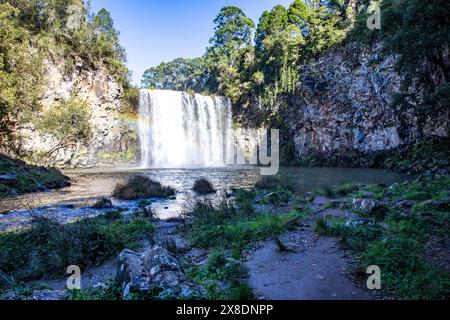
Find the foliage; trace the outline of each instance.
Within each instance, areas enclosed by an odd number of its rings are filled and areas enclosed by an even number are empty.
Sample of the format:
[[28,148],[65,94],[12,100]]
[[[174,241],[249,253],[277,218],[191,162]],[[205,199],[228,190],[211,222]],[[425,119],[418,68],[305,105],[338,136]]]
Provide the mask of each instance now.
[[[299,77],[298,68],[300,64],[342,40],[346,30],[341,24],[341,17],[333,12],[325,2],[317,1],[307,1],[307,5],[301,1],[295,0],[288,9],[279,4],[270,11],[264,12],[259,21],[254,38],[255,43],[253,47],[251,36],[256,25],[239,8],[230,6],[222,8],[215,20],[215,32],[204,56],[193,60],[177,59],[148,70],[144,75],[143,86],[152,88],[163,89],[193,90],[198,92],[227,95],[235,105],[240,105],[236,113],[251,116],[250,107],[258,107],[257,113],[269,121],[278,114],[277,101],[282,94],[294,93],[298,85]],[[190,70],[193,75],[187,75]]]
[[41,91],[43,74],[42,61],[42,51],[33,49],[30,43],[30,31],[21,26],[19,19],[21,11],[7,2],[6,3],[0,2],[0,143],[3,147],[12,142],[13,138],[12,135],[18,122],[24,121],[34,111],[39,107],[39,98]]
[[230,257],[229,253],[221,249],[214,249],[211,254],[205,266],[193,267],[187,272],[193,280],[202,285],[207,289],[208,298],[212,300],[248,300],[253,297],[252,290],[245,282],[247,271],[240,262]]
[[178,58],[172,61],[166,63],[164,62],[156,67],[146,70],[142,79],[142,87],[152,89],[160,89],[184,91],[191,90],[198,92],[206,90],[205,83],[207,80],[205,72],[206,72],[205,61],[201,56],[200,58],[188,59]]
[[77,265],[83,268],[101,263],[117,254],[124,248],[137,249],[143,236],[154,232],[154,225],[142,219],[128,221],[124,219],[110,220],[101,217],[85,219],[71,224],[64,225],[45,218],[40,218],[36,220],[30,229],[0,235],[0,269],[20,281],[36,279],[45,276],[59,274],[63,275],[69,265]]
[[442,139],[438,139],[434,141],[423,141],[410,146],[403,150],[401,149],[385,159],[384,164],[388,169],[393,169],[399,171],[414,173],[420,173],[435,168],[447,169],[450,165],[447,159],[450,159],[450,148],[442,146],[449,145],[450,141],[448,137]]
[[231,50],[240,48],[251,44],[252,31],[254,27],[253,21],[247,17],[240,8],[233,6],[227,6],[222,8],[220,12],[214,21],[215,27],[215,32],[213,38],[210,39],[211,49],[218,49],[224,53],[224,54],[231,53]]
[[0,142],[9,148],[18,148],[15,143],[18,138],[14,134],[16,127],[32,120],[31,116],[41,109],[40,101],[44,85],[44,60],[61,60],[65,62],[66,72],[71,73],[74,69],[77,60],[81,59],[83,64],[93,67],[106,66],[110,74],[124,86],[128,86],[129,80],[129,73],[124,63],[126,59],[124,50],[119,43],[119,34],[114,27],[110,14],[104,9],[95,14],[90,13],[90,8],[80,0],[0,0]]
[[[376,265],[380,267],[382,272],[382,286],[385,293],[399,298],[410,299],[446,299],[450,292],[450,283],[447,273],[436,266],[428,256],[426,244],[436,240],[445,242],[449,234],[450,219],[448,198],[450,194],[448,187],[450,182],[447,176],[435,176],[393,185],[388,188],[379,185],[373,186],[360,186],[360,190],[356,192],[356,185],[343,188],[356,195],[360,192],[367,191],[373,192],[375,197],[381,197],[386,206],[390,208],[384,220],[377,224],[373,221],[362,220],[361,224],[346,224],[344,219],[331,217],[319,219],[316,224],[316,230],[319,234],[339,237],[344,245],[357,252],[360,257],[359,262],[362,269],[370,265]],[[415,203],[409,213],[402,209],[397,208],[396,203],[405,200],[411,200]]]
[[[381,6],[382,25],[380,30],[376,32],[369,30],[365,26],[367,15],[361,15],[356,24],[355,28],[351,33],[350,38],[366,44],[382,40],[386,54],[393,54],[397,56],[396,69],[403,76],[402,89],[393,103],[403,110],[413,108],[421,126],[428,115],[448,111],[450,107],[450,68],[448,56],[450,39],[450,21],[447,13],[450,9],[450,3],[445,0],[430,1],[414,0],[378,0],[371,3]],[[420,94],[416,93],[420,90]]]
[[38,129],[43,133],[51,135],[56,142],[46,156],[49,157],[60,149],[65,148],[79,144],[87,144],[90,140],[92,136],[92,126],[90,122],[90,106],[85,102],[73,96],[67,100],[62,102],[58,105],[48,109],[38,120],[36,120]]
[[300,212],[294,212],[287,214],[280,215],[249,212],[236,209],[233,204],[223,198],[218,205],[213,205],[210,200],[197,201],[188,216],[192,219],[192,223],[188,233],[188,237],[193,245],[204,248],[212,248],[216,247],[232,249],[239,253],[251,243],[282,233],[293,220],[301,218],[304,215]]

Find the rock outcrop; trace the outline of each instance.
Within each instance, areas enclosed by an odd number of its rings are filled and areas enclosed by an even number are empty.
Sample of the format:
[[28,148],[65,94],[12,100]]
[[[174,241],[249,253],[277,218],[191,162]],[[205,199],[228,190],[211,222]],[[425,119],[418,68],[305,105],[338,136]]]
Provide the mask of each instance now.
[[[420,129],[418,121],[412,110],[400,110],[392,106],[392,102],[401,85],[401,77],[395,70],[395,56],[382,56],[380,45],[369,48],[362,49],[353,44],[349,44],[331,50],[302,67],[300,72],[301,76],[300,91],[289,98],[287,119],[289,130],[292,134],[296,156],[301,159],[313,156],[342,165],[349,163],[362,166],[373,166],[367,156],[396,149],[415,142],[420,139],[449,137],[449,117],[448,110],[442,111],[446,114],[436,114],[434,118],[428,118]],[[414,88],[413,91],[419,92],[421,88]]]
[[188,299],[197,297],[198,298],[204,295],[204,289],[200,286],[195,284],[186,276],[180,263],[176,257],[167,250],[157,245],[140,254],[129,250],[125,250],[118,256],[118,264],[116,278],[117,283],[121,285],[123,297],[126,297],[134,293],[146,295],[152,295],[158,298],[167,298],[180,297]]
[[[91,110],[92,138],[87,146],[80,143],[74,146],[61,149],[53,155],[50,164],[65,167],[88,167],[106,165],[114,165],[120,163],[132,163],[135,157],[136,137],[136,130],[133,123],[125,119],[121,114],[122,107],[121,98],[123,94],[123,87],[110,74],[105,67],[93,67],[85,65],[81,60],[77,61],[72,72],[67,72],[63,61],[58,62],[46,60],[46,77],[45,92],[42,98],[42,103],[44,111],[55,106],[59,102],[67,99],[74,94],[79,98],[87,102]],[[31,154],[38,154],[48,152],[55,144],[51,136],[40,134],[32,124],[27,124],[19,130],[21,137],[21,146],[24,151]]]

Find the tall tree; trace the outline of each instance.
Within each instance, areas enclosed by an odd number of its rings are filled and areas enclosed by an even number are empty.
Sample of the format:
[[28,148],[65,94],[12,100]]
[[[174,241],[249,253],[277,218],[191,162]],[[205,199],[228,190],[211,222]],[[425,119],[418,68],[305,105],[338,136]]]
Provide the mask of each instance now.
[[233,6],[227,6],[222,9],[214,21],[215,27],[214,37],[209,40],[213,48],[217,48],[226,51],[230,48],[239,48],[247,45],[251,45],[252,33],[255,26],[253,21],[245,15],[241,8]]
[[270,11],[265,11],[261,17],[259,21],[255,36],[255,47],[262,52],[263,48],[263,43],[264,39],[270,35],[274,34],[283,30],[287,27],[289,23],[287,11],[285,7],[281,5],[277,5]]

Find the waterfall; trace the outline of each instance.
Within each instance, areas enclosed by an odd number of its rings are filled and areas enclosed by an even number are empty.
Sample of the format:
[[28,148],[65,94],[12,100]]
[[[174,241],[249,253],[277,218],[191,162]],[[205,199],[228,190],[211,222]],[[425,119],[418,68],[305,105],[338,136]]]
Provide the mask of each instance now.
[[143,89],[140,93],[139,120],[139,137],[141,153],[141,168],[153,167],[172,168],[187,166],[221,167],[226,165],[226,156],[231,147],[232,117],[232,110],[229,98],[204,96],[199,94],[191,95],[185,92],[165,90],[149,90]]

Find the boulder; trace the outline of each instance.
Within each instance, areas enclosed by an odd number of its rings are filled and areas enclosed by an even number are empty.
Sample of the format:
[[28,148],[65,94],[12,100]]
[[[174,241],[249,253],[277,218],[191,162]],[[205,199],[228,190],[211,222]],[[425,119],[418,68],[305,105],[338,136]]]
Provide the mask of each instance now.
[[204,288],[194,283],[186,276],[178,259],[166,249],[158,245],[156,245],[141,254],[129,250],[125,250],[118,256],[118,264],[116,276],[116,281],[121,285],[122,293],[125,297],[134,292],[139,292],[143,294],[150,294],[155,292],[159,292],[158,298],[187,298],[200,297],[205,294]]
[[346,221],[345,227],[350,228],[355,228],[364,226],[368,226],[373,227],[377,225],[375,220],[371,219],[363,218],[356,218],[358,219],[353,219],[347,222]]
[[387,208],[380,201],[372,199],[353,199],[353,208],[357,210],[359,210],[368,215],[377,219],[383,219],[385,216],[387,212]]
[[399,209],[400,210],[406,211],[410,211],[412,208],[416,203],[414,201],[408,200],[402,200],[395,203],[395,208]]
[[54,301],[67,300],[70,296],[70,295],[67,291],[61,290],[37,290],[33,291],[32,296],[27,300],[44,301]]
[[102,198],[96,202],[92,207],[92,208],[97,209],[109,209],[113,207],[112,201],[110,199],[106,198]]
[[199,178],[201,179],[197,179],[194,184],[193,189],[197,194],[202,195],[206,195],[214,193],[216,193],[216,191],[211,182],[208,180],[204,178]]

